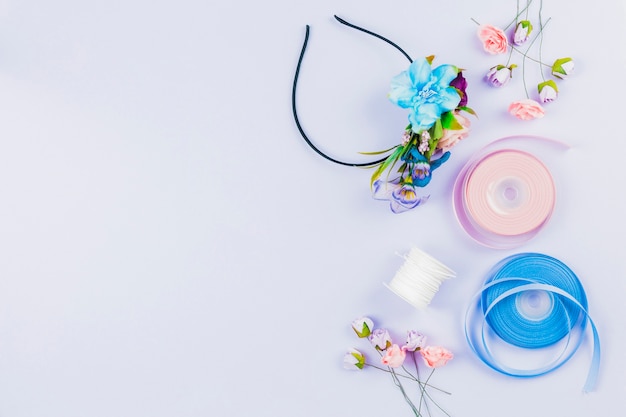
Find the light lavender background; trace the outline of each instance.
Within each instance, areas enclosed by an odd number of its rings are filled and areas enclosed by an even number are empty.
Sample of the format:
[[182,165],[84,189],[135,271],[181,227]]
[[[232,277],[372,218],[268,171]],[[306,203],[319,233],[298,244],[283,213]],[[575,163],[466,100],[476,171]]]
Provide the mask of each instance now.
[[[411,328],[427,333],[432,343],[448,346],[457,357],[436,375],[436,383],[454,394],[440,401],[453,417],[489,417],[621,415],[626,409],[624,302],[626,296],[624,247],[626,199],[623,194],[625,141],[623,125],[624,7],[620,0],[584,2],[545,0],[544,16],[553,18],[545,32],[544,57],[574,56],[577,74],[562,84],[561,94],[544,119],[524,124],[505,115],[507,102],[524,95],[519,71],[508,89],[494,91],[481,81],[484,72],[502,59],[481,53],[470,18],[503,26],[515,14],[515,1],[349,1],[156,1],[0,0],[0,417],[149,416],[410,416],[410,412],[388,378],[375,372],[349,373],[341,368],[342,353],[351,346],[367,349],[351,332],[349,321],[365,313],[398,335]],[[502,376],[483,366],[468,349],[462,331],[463,314],[484,273],[502,257],[522,251],[541,251],[563,260],[577,272],[587,289],[591,313],[602,336],[603,360],[596,393],[580,393],[592,352],[589,343],[558,372],[526,381]],[[414,56],[437,54],[437,63],[452,63],[468,69],[470,104],[478,113],[471,137],[459,145],[429,187],[431,202],[416,211],[397,216],[369,196],[369,171],[336,166],[319,158],[301,141],[290,114],[291,83],[306,24],[313,26],[300,86],[299,106],[305,128],[322,149],[342,159],[358,158],[357,152],[392,147],[406,123],[406,114],[385,100],[389,79],[405,68],[405,59],[388,45],[335,23],[333,13],[391,37]],[[558,183],[559,201],[553,220],[537,238],[517,250],[497,251],[479,246],[467,237],[454,220],[450,190],[457,172],[472,154],[496,138],[516,134],[542,135],[567,142],[573,149],[562,153],[536,149],[548,162]],[[411,246],[419,246],[455,270],[459,277],[445,283],[428,310],[420,313],[381,285],[391,279]]]

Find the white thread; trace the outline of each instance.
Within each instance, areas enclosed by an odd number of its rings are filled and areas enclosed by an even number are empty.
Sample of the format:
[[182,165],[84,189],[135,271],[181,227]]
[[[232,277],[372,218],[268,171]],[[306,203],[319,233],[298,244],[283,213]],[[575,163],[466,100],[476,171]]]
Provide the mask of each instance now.
[[404,264],[399,268],[394,277],[389,284],[385,283],[383,284],[397,295],[418,309],[425,309],[438,291],[442,281],[452,278],[456,276],[455,272],[434,258],[417,248],[412,248],[407,255],[403,257],[405,260]]

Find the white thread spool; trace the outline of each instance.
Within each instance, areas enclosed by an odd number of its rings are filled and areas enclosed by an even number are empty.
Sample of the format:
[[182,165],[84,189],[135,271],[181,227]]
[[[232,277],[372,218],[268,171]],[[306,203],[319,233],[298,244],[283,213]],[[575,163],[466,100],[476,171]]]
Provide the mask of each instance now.
[[389,284],[385,283],[383,284],[401,298],[420,310],[424,309],[428,306],[438,290],[443,281],[455,277],[456,273],[446,266],[421,250],[413,247],[404,257],[405,261]]

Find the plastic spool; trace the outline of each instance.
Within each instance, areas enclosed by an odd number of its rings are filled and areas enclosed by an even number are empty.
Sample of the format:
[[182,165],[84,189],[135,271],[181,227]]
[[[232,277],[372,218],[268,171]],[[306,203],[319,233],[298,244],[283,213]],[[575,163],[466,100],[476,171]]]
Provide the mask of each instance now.
[[535,253],[524,253],[507,257],[493,267],[488,274],[483,287],[474,297],[466,313],[465,332],[468,344],[481,361],[493,369],[504,374],[517,377],[534,377],[554,371],[568,361],[583,343],[586,331],[590,326],[593,337],[593,353],[584,391],[589,392],[595,387],[600,361],[600,342],[597,330],[589,315],[587,298],[583,286],[574,272],[561,261],[546,255]]
[[442,282],[456,276],[455,272],[431,256],[417,248],[412,248],[406,256],[404,256],[405,261],[389,284],[385,283],[383,284],[397,295],[418,309],[423,310],[428,306],[439,289]]
[[535,150],[537,142],[556,145],[560,148],[569,148],[564,143],[549,139],[530,136],[517,136],[505,138],[495,141],[474,155],[457,176],[453,191],[453,205],[457,220],[470,237],[479,243],[492,248],[505,249],[519,246],[534,237],[550,220],[556,204],[556,188],[552,175],[544,163],[531,153],[520,148],[532,143]]

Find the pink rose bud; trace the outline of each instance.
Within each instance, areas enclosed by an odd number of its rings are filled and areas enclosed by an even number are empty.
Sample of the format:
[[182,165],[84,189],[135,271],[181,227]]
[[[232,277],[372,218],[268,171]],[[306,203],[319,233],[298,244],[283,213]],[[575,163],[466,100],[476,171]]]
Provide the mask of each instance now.
[[363,369],[365,362],[365,357],[362,353],[357,350],[352,348],[344,355],[343,365],[345,369],[352,370]]
[[441,367],[445,365],[449,360],[453,358],[453,354],[445,348],[437,346],[428,346],[420,351],[423,358],[428,367],[435,368]]
[[375,329],[369,336],[369,340],[376,349],[380,351],[384,351],[385,350],[392,345],[391,336],[390,338],[389,332],[385,329]]
[[362,317],[357,319],[352,322],[352,327],[355,332],[359,338],[364,338],[369,336],[374,326],[373,322],[370,318],[366,317]]
[[493,66],[486,75],[486,79],[492,86],[497,87],[501,87],[507,84],[512,77],[512,70],[517,67],[514,63],[508,67],[501,65]]
[[552,79],[547,81],[543,82],[538,85],[539,98],[542,103],[546,103],[554,101],[558,96],[558,89],[556,84]]
[[483,45],[485,51],[491,54],[499,54],[506,53],[508,48],[508,43],[507,38],[503,31],[500,29],[491,25],[480,25],[477,34]]
[[566,79],[573,72],[574,68],[574,62],[571,58],[567,57],[565,58],[561,58],[556,60],[552,66],[552,75],[561,79]]
[[385,353],[381,359],[381,363],[385,365],[390,367],[395,368],[402,366],[406,356],[406,352],[402,349],[396,344],[393,344]]
[[424,347],[426,340],[426,336],[416,331],[412,330],[407,332],[407,343],[403,348],[408,351],[414,351],[419,350]]
[[461,140],[469,136],[471,123],[469,119],[465,117],[458,112],[454,112],[454,116],[456,120],[460,127],[460,129],[443,129],[442,136],[437,144],[437,149],[440,149],[444,152],[448,151],[454,146]]
[[525,99],[511,103],[508,109],[509,113],[514,116],[521,120],[530,120],[544,117],[545,112],[541,105],[535,101],[531,99]]
[[518,46],[523,44],[528,40],[533,28],[532,24],[528,20],[524,20],[519,22],[516,26],[513,38],[513,43]]

